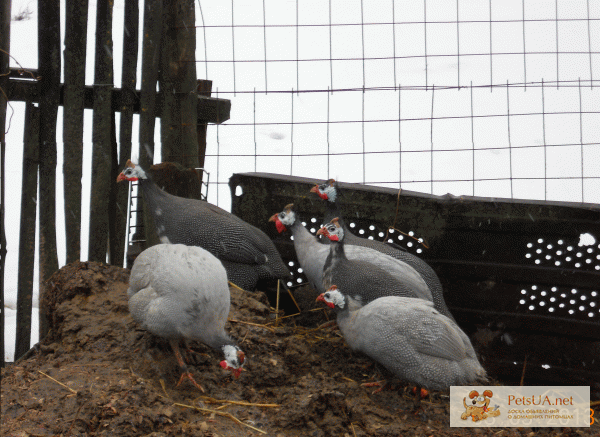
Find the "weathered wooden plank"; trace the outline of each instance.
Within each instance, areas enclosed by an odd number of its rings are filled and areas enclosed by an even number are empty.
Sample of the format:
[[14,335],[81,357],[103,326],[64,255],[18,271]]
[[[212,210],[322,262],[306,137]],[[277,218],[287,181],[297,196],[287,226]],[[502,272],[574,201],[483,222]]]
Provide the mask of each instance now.
[[63,127],[64,157],[63,164],[65,208],[66,244],[66,262],[70,263],[80,259],[81,208],[83,151],[83,129],[85,94],[85,77],[88,7],[88,0],[66,0],[66,8],[64,65],[64,84],[62,89],[64,112]]
[[113,3],[109,0],[99,0],[97,4],[94,90],[93,139],[91,192],[89,236],[89,253],[88,257],[89,261],[105,262],[108,248],[109,226],[108,220],[110,189],[114,181],[111,177],[113,154],[111,143],[112,114],[111,105],[113,82],[112,38],[111,34]]
[[[209,123],[220,124],[230,119],[231,101],[227,99],[199,96],[197,101],[198,121],[201,123]],[[39,96],[38,87],[35,80],[27,79],[17,79],[11,78],[8,83],[8,92],[9,100],[14,101],[26,101],[39,102]],[[123,89],[113,89],[112,102],[112,108],[114,112],[119,112],[123,106],[130,104],[131,97],[126,95]],[[84,109],[93,109],[93,99],[94,91],[92,86],[86,86],[84,90]],[[149,107],[142,104],[141,91],[135,91],[134,95],[133,112],[136,114],[145,114],[146,110],[140,112],[142,107],[147,108]],[[154,93],[155,117],[160,117],[162,113],[162,98],[160,94]],[[64,87],[61,84],[61,105],[64,103],[63,92]],[[33,73],[38,73],[34,69]]]
[[[162,106],[157,104],[158,98],[156,91],[160,61],[162,42],[163,12],[163,0],[144,0],[144,20],[143,27],[141,83],[140,102],[141,108],[140,112],[139,157],[139,164],[146,170],[153,164],[155,144],[154,139],[156,118]],[[135,239],[145,240],[143,232],[146,228],[151,229],[153,225],[151,216],[144,206],[142,214],[137,214]],[[139,202],[137,206],[143,206]]]
[[27,103],[25,114],[25,133],[23,154],[21,204],[21,213],[19,237],[19,250],[18,263],[16,335],[14,360],[15,361],[29,350],[31,337],[32,304],[34,269],[34,258],[35,248],[37,195],[38,179],[39,139],[40,120],[39,109],[32,103]]
[[197,85],[195,55],[196,39],[194,0],[166,0],[163,6],[163,30],[161,54],[161,67],[159,71],[159,81],[162,98],[161,132],[162,158],[164,162],[176,162],[188,168],[198,168],[197,95]]
[[[198,147],[198,167],[204,168],[205,162],[206,147],[207,123],[200,123],[200,121],[197,125]],[[197,92],[199,96],[210,97],[212,88],[212,81],[208,80],[198,80]],[[201,182],[202,180],[202,172],[200,175]]]
[[[5,212],[5,155],[6,149],[5,136],[7,100],[5,94],[0,92],[0,172],[2,176],[0,178],[0,271],[4,272],[5,266],[5,258],[7,253],[4,222]],[[6,91],[9,80],[7,75],[9,68],[10,38],[11,6],[11,0],[0,2],[0,88]],[[0,366],[4,367],[5,348],[4,347],[4,309],[0,312]],[[0,275],[0,307],[4,308],[4,275]]]
[[[127,159],[131,158],[132,142],[132,132],[134,109],[136,101],[136,81],[138,53],[139,21],[139,0],[128,0],[125,2],[124,21],[123,48],[122,81],[121,85],[124,101],[120,108],[121,113],[119,135],[119,157],[117,169],[113,169],[113,180],[115,180],[119,172],[125,167]],[[127,206],[129,184],[113,184],[112,189],[116,191],[116,204],[113,231],[114,238],[110,238],[110,245],[111,263],[121,266],[124,259],[126,229],[128,205]]]
[[[39,195],[40,261],[40,297],[45,293],[47,279],[58,269],[58,261],[56,243],[56,207],[55,203],[57,152],[56,136],[57,122],[57,114],[60,98],[61,50],[60,31],[60,2],[56,0],[39,0],[38,4],[39,10],[45,12],[38,15],[38,47],[39,73],[42,78],[39,83],[40,131]],[[39,321],[40,339],[44,338],[49,328],[45,310],[40,306],[40,317]]]
[[144,16],[142,50],[142,59],[140,105],[140,150],[139,163],[145,170],[153,164],[155,120],[157,116],[156,92],[162,35],[162,17],[163,0],[146,0],[144,4]]

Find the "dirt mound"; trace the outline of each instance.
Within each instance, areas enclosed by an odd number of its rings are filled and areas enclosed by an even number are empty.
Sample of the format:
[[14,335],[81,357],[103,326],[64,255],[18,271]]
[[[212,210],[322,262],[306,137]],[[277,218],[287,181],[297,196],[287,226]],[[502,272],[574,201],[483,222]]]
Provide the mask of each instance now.
[[[186,381],[178,387],[179,369],[168,343],[140,329],[129,315],[127,304],[127,270],[91,262],[66,265],[52,277],[50,292],[46,299],[52,324],[51,333],[29,357],[2,370],[2,418],[0,434],[4,436],[231,436],[250,435],[291,436],[385,436],[408,435],[462,436],[471,435],[518,436],[533,435],[531,429],[508,429],[488,428],[475,431],[449,427],[447,393],[432,393],[430,400],[424,401],[422,414],[412,414],[412,396],[403,385],[374,394],[359,384],[389,376],[365,356],[351,352],[338,332],[315,327],[327,319],[324,311],[309,311],[312,304],[309,290],[296,291],[303,314],[275,321],[274,311],[264,293],[250,293],[231,288],[232,308],[226,328],[239,342],[247,357],[246,370],[238,380],[219,367],[220,353],[198,343],[194,344],[187,360],[196,379],[207,391],[204,395]],[[542,429],[537,435],[598,435],[598,425],[590,429],[570,430]]]

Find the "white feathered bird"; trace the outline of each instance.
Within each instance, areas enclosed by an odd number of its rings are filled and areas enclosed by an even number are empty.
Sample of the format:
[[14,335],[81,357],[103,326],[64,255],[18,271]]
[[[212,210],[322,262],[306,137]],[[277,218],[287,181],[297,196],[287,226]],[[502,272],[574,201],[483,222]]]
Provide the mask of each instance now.
[[384,366],[401,379],[420,386],[432,389],[446,389],[453,385],[475,384],[486,380],[486,372],[480,364],[469,339],[456,323],[436,310],[432,302],[421,299],[395,296],[382,297],[362,306],[334,285],[326,292],[321,294],[317,299],[335,310],[337,314],[337,323],[350,349],[361,351]]
[[179,350],[179,341],[196,340],[202,342],[215,349],[222,351],[224,359],[220,364],[223,368],[231,371],[238,378],[244,366],[245,355],[224,330],[230,308],[230,295],[225,268],[219,260],[209,252],[199,247],[180,244],[159,244],[146,249],[137,257],[131,270],[128,293],[129,299],[129,309],[132,316],[143,328],[158,336],[168,339],[183,372],[177,386],[187,377],[198,389],[204,391],[188,370]]
[[[287,204],[281,212],[274,215],[268,220],[275,223],[278,232],[283,233],[288,227],[291,231],[296,255],[305,275],[313,287],[319,292],[325,292],[330,284],[323,285],[323,274],[326,261],[330,253],[330,245],[320,243],[315,236],[311,234],[297,217],[293,204]],[[370,267],[384,270],[394,277],[402,281],[406,288],[414,292],[414,296],[432,300],[432,295],[426,283],[414,268],[403,262],[370,248],[346,244],[344,252],[350,261],[368,262]]]

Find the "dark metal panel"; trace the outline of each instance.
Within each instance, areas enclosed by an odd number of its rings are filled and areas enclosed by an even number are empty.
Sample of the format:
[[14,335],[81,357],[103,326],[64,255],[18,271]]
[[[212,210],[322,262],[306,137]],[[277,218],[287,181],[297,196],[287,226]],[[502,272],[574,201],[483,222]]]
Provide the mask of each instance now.
[[[382,240],[388,238],[429,262],[441,279],[447,304],[461,327],[471,336],[489,374],[505,382],[518,383],[524,368],[527,382],[600,384],[600,223],[600,206],[592,204],[517,200],[445,195],[439,196],[402,190],[340,183],[343,193],[341,209],[352,230],[363,236]],[[308,190],[321,180],[263,173],[233,174],[229,182],[232,195],[232,212],[266,232],[274,241],[284,260],[289,263],[295,285],[306,280],[298,270],[297,261],[290,236],[278,233],[268,218],[289,203],[294,203],[300,218],[313,233],[319,228],[325,212],[325,203]],[[581,235],[588,233],[597,239],[592,246],[579,245]]]

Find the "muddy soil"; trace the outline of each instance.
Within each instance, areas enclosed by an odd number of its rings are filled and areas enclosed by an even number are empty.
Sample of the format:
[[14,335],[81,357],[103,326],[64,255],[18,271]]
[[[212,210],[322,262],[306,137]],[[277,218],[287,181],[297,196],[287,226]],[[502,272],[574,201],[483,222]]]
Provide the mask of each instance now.
[[413,413],[413,397],[408,386],[392,379],[392,388],[373,394],[374,389],[360,385],[391,376],[367,357],[350,351],[337,330],[317,328],[330,317],[325,310],[310,311],[314,306],[314,292],[308,287],[294,291],[302,314],[275,320],[275,313],[264,293],[231,289],[232,306],[227,330],[237,339],[247,358],[246,370],[237,381],[219,366],[220,353],[196,342],[186,358],[196,379],[206,389],[204,394],[186,381],[176,387],[181,372],[167,342],[140,329],[128,313],[126,292],[129,270],[90,262],[77,262],[64,267],[51,278],[52,287],[45,303],[50,308],[51,334],[24,359],[3,369],[1,395],[2,416],[0,434],[4,436],[263,436],[469,436],[600,436],[600,425],[578,429],[487,428],[475,430],[449,427],[448,392],[434,392],[423,402],[420,414]]

